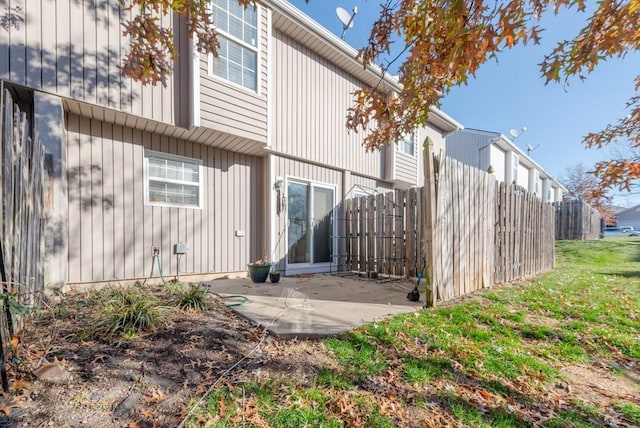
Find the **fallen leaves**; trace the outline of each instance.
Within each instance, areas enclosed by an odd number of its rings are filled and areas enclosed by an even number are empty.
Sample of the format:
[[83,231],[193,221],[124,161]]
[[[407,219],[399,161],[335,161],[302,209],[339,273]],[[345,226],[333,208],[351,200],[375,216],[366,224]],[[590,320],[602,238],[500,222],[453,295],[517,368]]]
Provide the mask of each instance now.
[[6,416],[10,416],[11,413],[13,409],[23,408],[23,404],[19,402],[15,401],[10,401],[0,400],[0,412],[1,412]]

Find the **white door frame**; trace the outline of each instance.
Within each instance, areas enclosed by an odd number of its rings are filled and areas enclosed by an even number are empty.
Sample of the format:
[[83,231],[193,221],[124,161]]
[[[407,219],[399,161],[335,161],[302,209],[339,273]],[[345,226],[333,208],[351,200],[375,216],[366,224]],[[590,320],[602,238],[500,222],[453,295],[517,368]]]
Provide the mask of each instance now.
[[[330,272],[335,263],[333,261],[333,257],[329,262],[317,263],[313,263],[313,232],[310,236],[310,262],[304,263],[289,263],[289,250],[288,246],[289,240],[289,212],[290,206],[287,204],[287,217],[285,239],[287,246],[287,250],[285,256],[285,275],[311,273],[319,273]],[[336,232],[335,212],[336,208],[337,186],[332,184],[320,182],[313,180],[291,176],[287,176],[285,182],[285,186],[287,190],[287,199],[288,197],[288,185],[292,183],[310,186],[310,198],[308,202],[309,206],[307,223],[311,231],[313,227],[313,188],[320,188],[332,190],[333,196],[331,215],[331,232],[334,236]],[[329,236],[331,248],[331,255],[335,254],[336,248],[334,240]]]

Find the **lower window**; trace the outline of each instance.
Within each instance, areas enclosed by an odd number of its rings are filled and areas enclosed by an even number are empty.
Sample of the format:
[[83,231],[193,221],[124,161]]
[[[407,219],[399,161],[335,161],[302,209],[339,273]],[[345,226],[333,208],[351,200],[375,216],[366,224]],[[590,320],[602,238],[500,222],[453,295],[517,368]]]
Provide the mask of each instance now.
[[145,191],[145,204],[192,208],[202,208],[202,160],[195,159],[147,150],[145,150],[144,161]]

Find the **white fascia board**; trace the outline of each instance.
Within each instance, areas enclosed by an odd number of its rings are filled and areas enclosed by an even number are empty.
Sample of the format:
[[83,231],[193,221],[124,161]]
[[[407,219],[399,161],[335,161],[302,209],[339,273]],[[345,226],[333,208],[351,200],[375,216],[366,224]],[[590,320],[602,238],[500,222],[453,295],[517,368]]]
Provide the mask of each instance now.
[[[448,129],[443,129],[443,126],[438,126],[440,128],[448,134],[464,129],[464,126],[449,115],[439,109],[435,107],[430,107],[431,113],[435,115],[437,119],[437,122],[443,124]],[[433,115],[432,117],[430,114],[428,122],[432,122]],[[433,124],[437,126],[436,122]]]

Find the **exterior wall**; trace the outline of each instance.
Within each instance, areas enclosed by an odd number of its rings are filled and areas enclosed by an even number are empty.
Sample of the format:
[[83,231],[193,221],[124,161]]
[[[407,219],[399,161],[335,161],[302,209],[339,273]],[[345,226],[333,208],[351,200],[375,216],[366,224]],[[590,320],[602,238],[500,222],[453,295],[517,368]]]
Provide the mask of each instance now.
[[417,140],[416,145],[417,175],[417,187],[421,187],[424,186],[424,142],[428,136],[433,143],[434,147],[433,148],[435,154],[445,153],[446,156],[446,148],[445,139],[441,132],[431,127],[424,127],[419,130],[419,137]]
[[[73,283],[141,278],[149,274],[152,264],[151,246],[160,246],[164,276],[175,275],[177,267],[172,251],[173,243],[185,242],[189,252],[181,258],[179,273],[235,272],[244,271],[246,263],[263,255],[264,197],[260,190],[264,181],[263,159],[239,154],[81,117],[67,113],[65,119],[67,146],[67,171],[69,204],[68,217],[69,221],[68,282]],[[203,209],[172,208],[144,205],[143,158],[145,148],[203,160],[204,186]],[[245,230],[245,237],[234,237],[235,229]]]
[[490,159],[487,168],[490,166],[493,168],[493,175],[498,181],[505,182],[506,178],[506,155],[504,151],[497,147],[492,144],[489,148],[489,155]]
[[534,190],[529,188],[529,177],[530,169],[524,165],[520,162],[520,163],[518,167],[518,177],[516,183],[520,186],[529,191],[534,192],[532,191]]
[[258,53],[258,88],[257,92],[232,83],[209,73],[209,66],[212,56],[203,56],[200,61],[200,125],[206,127],[248,139],[258,141],[266,145],[267,141],[268,56],[270,47],[268,41],[268,8],[258,5],[258,22],[260,39]]
[[633,207],[628,209],[617,214],[616,218],[617,220],[617,226],[633,226],[635,230],[640,230],[640,205]]
[[392,183],[386,182],[352,174],[349,174],[346,181],[347,185],[345,187],[345,198],[348,199],[354,197],[354,192],[364,192],[362,191],[385,193],[393,190],[394,188]]
[[397,145],[395,147],[395,179],[402,181],[411,186],[415,186],[418,185],[417,179],[418,171],[418,162],[416,154],[412,156],[401,151]]
[[362,135],[347,131],[345,124],[347,108],[351,106],[353,98],[352,93],[363,84],[346,72],[278,30],[273,31],[273,76],[272,80],[273,130],[272,147],[274,151],[298,158],[311,161],[373,177],[382,177],[383,168],[381,151],[365,152],[361,144]]
[[[132,13],[123,9],[117,0],[108,0],[100,2],[89,0],[24,0],[24,8],[18,14],[24,21],[18,25],[0,29],[0,79],[58,95],[172,124],[176,124],[176,111],[188,103],[188,90],[178,90],[177,82],[189,82],[183,74],[186,70],[182,61],[188,61],[188,55],[182,55],[174,74],[168,78],[167,85],[143,86],[121,75],[122,58],[128,47],[128,41],[122,34],[124,20]],[[181,25],[171,17],[161,17],[163,24],[173,27],[178,47],[183,45]]]
[[446,155],[464,163],[475,167],[479,167],[478,148],[486,139],[485,137],[478,135],[468,133],[463,131],[460,131],[446,137]]

